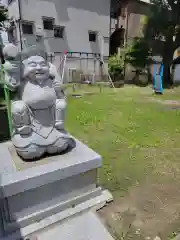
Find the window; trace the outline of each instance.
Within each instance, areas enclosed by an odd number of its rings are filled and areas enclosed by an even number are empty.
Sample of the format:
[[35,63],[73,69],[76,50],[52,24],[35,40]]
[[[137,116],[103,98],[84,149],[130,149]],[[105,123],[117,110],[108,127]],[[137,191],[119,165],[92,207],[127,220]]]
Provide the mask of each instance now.
[[54,29],[54,37],[57,38],[63,38],[64,36],[64,27],[60,26],[55,26]]
[[96,42],[97,34],[96,32],[91,32],[90,30],[89,35],[89,41],[92,42]]
[[54,19],[50,18],[44,18],[43,21],[43,25],[45,30],[53,30],[54,26]]
[[8,41],[11,43],[15,43],[16,39],[15,37],[15,33],[14,29],[10,29],[9,31],[8,29]]
[[33,34],[33,23],[22,23],[22,30],[23,34]]

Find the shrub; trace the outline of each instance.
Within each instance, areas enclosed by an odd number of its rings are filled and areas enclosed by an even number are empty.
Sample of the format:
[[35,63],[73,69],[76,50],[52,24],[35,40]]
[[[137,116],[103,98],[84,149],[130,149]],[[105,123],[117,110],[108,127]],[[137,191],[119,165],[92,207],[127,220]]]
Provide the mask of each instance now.
[[133,64],[131,65],[137,69],[137,70],[142,71],[146,68],[149,62],[150,58],[149,59],[150,53],[150,51],[147,43],[144,39],[140,38],[135,38],[126,55],[126,60],[127,62]]
[[147,43],[144,39],[140,38],[135,38],[128,50],[128,51],[126,54],[126,62],[132,65],[135,69],[135,75],[133,79],[131,80],[135,81],[133,82],[139,85],[147,85],[150,78],[149,67],[150,62],[151,62],[150,57],[151,53],[149,49],[149,47]]
[[116,54],[112,56],[109,59],[108,65],[109,69],[109,72],[112,77],[112,78],[114,81],[119,80],[121,80],[123,74],[124,66],[124,61],[123,57],[118,55],[119,54]]

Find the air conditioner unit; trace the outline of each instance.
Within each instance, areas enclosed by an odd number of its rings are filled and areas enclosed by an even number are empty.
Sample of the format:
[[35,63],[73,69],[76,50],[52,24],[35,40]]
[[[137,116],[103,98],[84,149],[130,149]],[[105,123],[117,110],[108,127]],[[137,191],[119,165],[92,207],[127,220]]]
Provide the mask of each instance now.
[[36,24],[35,29],[36,36],[41,37],[45,36],[44,35],[43,27],[39,25],[37,25]]

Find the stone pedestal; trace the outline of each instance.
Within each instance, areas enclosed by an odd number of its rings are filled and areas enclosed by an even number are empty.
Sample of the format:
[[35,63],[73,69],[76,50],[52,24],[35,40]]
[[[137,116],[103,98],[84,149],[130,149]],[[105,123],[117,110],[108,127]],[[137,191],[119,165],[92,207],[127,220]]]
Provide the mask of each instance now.
[[22,236],[26,236],[57,222],[64,219],[93,207],[101,207],[107,202],[112,200],[112,195],[97,186],[97,169],[101,167],[102,161],[99,155],[77,140],[76,141],[76,147],[69,152],[63,155],[53,156],[34,162],[23,162],[16,154],[11,143],[0,144],[0,190],[1,206],[2,228],[0,238],[5,239],[7,235],[14,240],[19,238],[18,230],[21,229]]

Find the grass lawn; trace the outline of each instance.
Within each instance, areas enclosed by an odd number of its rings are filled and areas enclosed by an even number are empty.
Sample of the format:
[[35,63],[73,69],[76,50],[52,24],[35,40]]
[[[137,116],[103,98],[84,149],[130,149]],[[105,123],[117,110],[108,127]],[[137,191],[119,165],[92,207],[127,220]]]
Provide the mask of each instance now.
[[[180,89],[170,90],[165,91],[164,96],[155,96],[150,88],[125,87],[114,91],[108,88],[104,88],[100,94],[98,89],[89,87],[90,91],[93,89],[94,95],[85,95],[81,98],[75,98],[70,95],[68,99],[67,130],[103,156],[103,166],[99,173],[99,180],[101,185],[111,191],[114,196],[114,203],[100,211],[100,215],[114,235],[116,239],[152,239],[159,234],[164,239],[171,239],[180,226],[180,173],[180,102]],[[172,100],[177,102],[173,108],[174,102],[165,104],[167,100]]]

